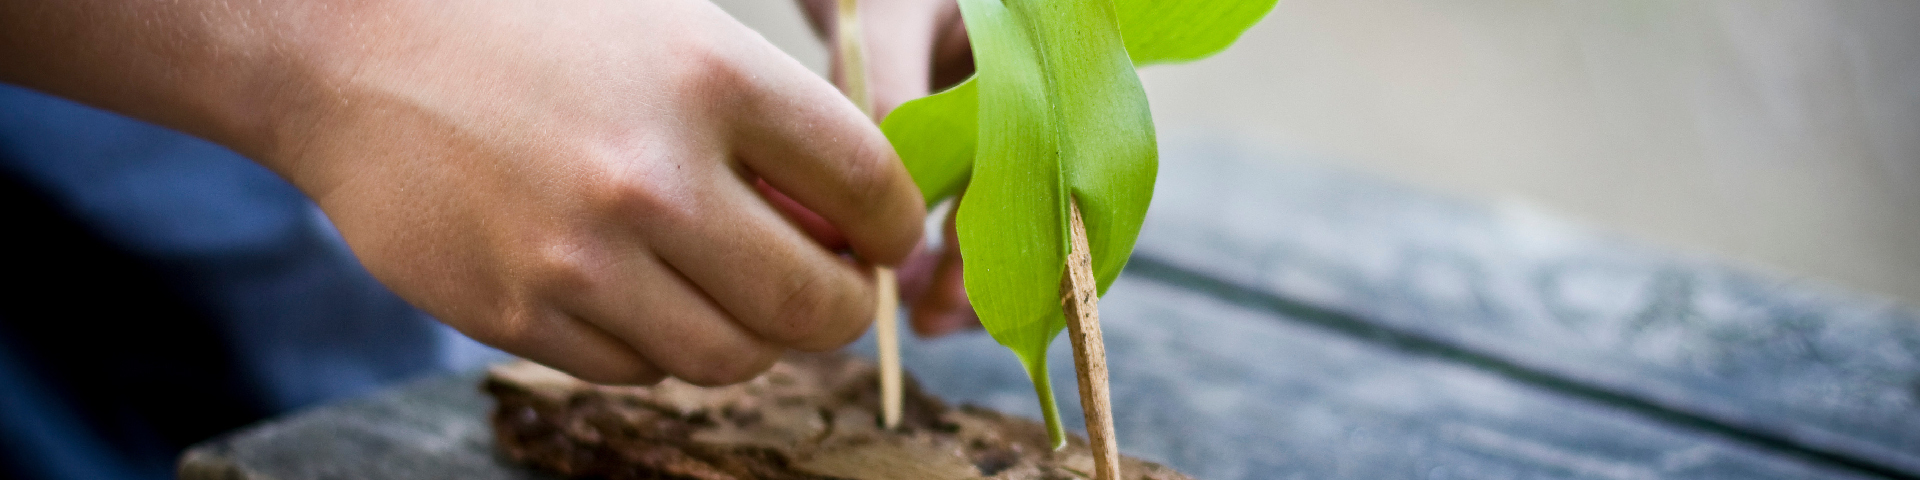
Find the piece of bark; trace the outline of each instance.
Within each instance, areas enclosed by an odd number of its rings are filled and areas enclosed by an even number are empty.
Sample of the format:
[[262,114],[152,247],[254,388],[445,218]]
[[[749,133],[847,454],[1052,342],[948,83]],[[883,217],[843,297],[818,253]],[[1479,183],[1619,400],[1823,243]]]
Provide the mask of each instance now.
[[[790,355],[760,377],[736,386],[703,388],[672,380],[648,387],[595,386],[527,361],[493,367],[483,388],[499,402],[492,419],[498,447],[511,459],[567,476],[627,479],[745,480],[749,479],[850,480],[948,479],[1044,480],[1092,478],[1093,459],[1083,438],[1071,437],[1067,449],[1051,451],[1043,424],[971,406],[952,408],[921,391],[909,377],[904,385],[902,426],[889,431],[878,427],[879,395],[875,369],[865,362],[838,354]],[[1172,480],[1189,478],[1161,465],[1128,457],[1121,459],[1122,478],[1129,480]]]

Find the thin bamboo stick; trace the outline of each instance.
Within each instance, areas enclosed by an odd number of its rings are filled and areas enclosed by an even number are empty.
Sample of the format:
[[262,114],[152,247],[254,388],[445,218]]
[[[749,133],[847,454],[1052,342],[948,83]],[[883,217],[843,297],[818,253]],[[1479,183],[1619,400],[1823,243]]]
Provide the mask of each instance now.
[[[874,276],[878,298],[874,323],[879,355],[883,426],[888,429],[897,428],[902,415],[902,372],[899,349],[898,303],[897,288],[894,270],[876,265]],[[835,29],[840,62],[839,77],[842,90],[870,120],[875,115],[869,90],[864,50],[856,0],[838,0]]]
[[876,280],[879,299],[875,322],[876,338],[880,363],[879,368],[882,404],[882,423],[885,428],[892,429],[899,426],[902,414],[902,369],[900,355],[899,327],[897,317],[898,301],[894,271],[890,268],[876,267]]
[[1111,409],[1108,369],[1098,314],[1098,295],[1097,280],[1093,273],[1085,226],[1077,201],[1069,199],[1071,229],[1070,248],[1061,288],[1069,335],[1072,345],[1082,407],[1087,427],[1090,446],[1094,456],[1094,480],[1119,480],[1119,459]]

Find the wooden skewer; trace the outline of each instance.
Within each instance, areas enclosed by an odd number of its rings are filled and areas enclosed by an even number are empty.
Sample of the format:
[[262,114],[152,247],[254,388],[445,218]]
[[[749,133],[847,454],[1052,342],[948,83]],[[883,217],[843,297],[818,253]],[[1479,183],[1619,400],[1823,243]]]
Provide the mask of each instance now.
[[835,28],[840,63],[839,78],[843,92],[864,113],[871,119],[874,112],[871,97],[868,90],[863,44],[856,0],[838,0]]
[[[899,425],[902,414],[902,371],[899,351],[898,296],[894,270],[876,265],[874,278],[877,286],[878,302],[874,323],[879,356],[882,403],[882,425],[891,430]],[[856,0],[838,0],[837,5],[836,28],[837,45],[840,61],[839,78],[843,91],[868,118],[873,118],[874,110],[868,88],[863,45]]]
[[1098,314],[1098,287],[1091,263],[1089,244],[1083,219],[1078,203],[1070,198],[1070,248],[1061,288],[1069,335],[1072,345],[1081,402],[1087,428],[1090,446],[1095,460],[1094,480],[1116,480],[1120,478],[1119,459],[1111,409],[1108,369]]
[[897,317],[898,301],[894,271],[885,267],[876,267],[876,279],[879,298],[875,322],[876,340],[878,348],[882,409],[882,425],[889,430],[899,426],[902,414],[902,371],[900,355],[899,327]]

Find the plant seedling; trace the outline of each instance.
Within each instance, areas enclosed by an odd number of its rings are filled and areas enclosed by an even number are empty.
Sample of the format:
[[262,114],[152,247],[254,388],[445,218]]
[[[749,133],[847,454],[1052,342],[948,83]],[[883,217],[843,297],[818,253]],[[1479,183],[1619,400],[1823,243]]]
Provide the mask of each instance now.
[[[1274,7],[1275,0],[959,0],[975,60],[976,76],[949,90],[900,105],[881,124],[931,206],[966,191],[955,212],[967,292],[987,332],[1018,356],[1035,386],[1055,448],[1065,444],[1045,362],[1049,342],[1068,326],[1064,309],[1072,309],[1076,319],[1097,320],[1090,297],[1105,292],[1124,267],[1144,220],[1157,170],[1157,146],[1148,102],[1134,66],[1195,60],[1223,50]],[[1100,340],[1095,322],[1089,336],[1075,332],[1076,349],[1093,351],[1075,358],[1083,383],[1104,382],[1104,356],[1092,358]],[[1111,447],[1111,417],[1096,422],[1091,410],[1107,410],[1103,383],[1087,403],[1090,428]],[[1084,256],[1084,279],[1077,283],[1069,270],[1069,256]],[[1087,370],[1098,368],[1097,380]]]

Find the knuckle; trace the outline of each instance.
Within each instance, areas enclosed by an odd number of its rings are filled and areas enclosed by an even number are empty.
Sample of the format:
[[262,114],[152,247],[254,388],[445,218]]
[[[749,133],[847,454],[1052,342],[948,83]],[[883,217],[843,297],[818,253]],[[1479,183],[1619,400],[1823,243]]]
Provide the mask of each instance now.
[[[635,168],[602,186],[603,193],[599,197],[622,216],[643,222],[670,225],[678,225],[692,220],[695,214],[689,206],[683,187],[675,181],[671,172],[660,172]],[[670,158],[648,159],[660,163],[658,168],[664,170],[678,168],[678,159]]]
[[802,275],[797,282],[792,283],[781,300],[767,317],[769,322],[764,333],[773,341],[788,345],[794,345],[805,342],[823,322],[823,317],[830,309],[820,282],[814,278]]
[[683,53],[670,81],[674,90],[694,94],[689,97],[712,103],[719,108],[740,101],[740,93],[748,86],[751,77],[743,66],[732,60],[730,44],[709,34],[695,32],[680,39],[675,49]]
[[476,341],[510,351],[522,351],[534,346],[535,336],[541,329],[541,324],[546,320],[534,309],[521,304],[505,308],[493,321],[485,321],[473,323],[463,332]]
[[877,218],[889,207],[886,203],[895,187],[896,173],[883,155],[876,153],[876,147],[869,142],[861,141],[854,151],[851,157],[845,160],[846,178],[847,187],[845,191],[850,204],[860,206],[867,218]]
[[540,246],[532,254],[532,277],[537,283],[538,289],[550,292],[590,292],[595,285],[594,265],[600,264],[589,257],[588,249],[574,242],[551,242]]
[[836,348],[856,337],[861,331],[864,308],[856,289],[842,288],[813,276],[807,276],[797,283],[771,315],[771,334],[776,342],[806,351],[821,351]]
[[863,221],[885,229],[876,229],[874,233],[883,233],[884,245],[874,245],[889,250],[911,248],[912,240],[919,238],[924,211],[918,201],[918,195],[907,195],[902,192],[912,192],[910,178],[891,155],[890,147],[863,142],[846,164],[846,188],[844,192],[846,204],[855,206],[857,214]]

